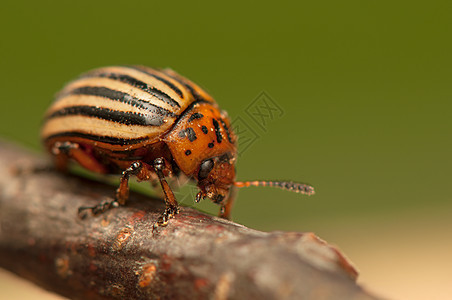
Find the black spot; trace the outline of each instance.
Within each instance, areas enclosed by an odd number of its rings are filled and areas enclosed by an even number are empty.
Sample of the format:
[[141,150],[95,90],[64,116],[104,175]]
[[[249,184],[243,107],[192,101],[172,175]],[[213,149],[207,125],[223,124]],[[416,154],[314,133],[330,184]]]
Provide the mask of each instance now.
[[215,130],[217,141],[219,143],[221,143],[223,138],[220,131],[220,127],[218,121],[216,119],[212,119]]
[[191,150],[186,150],[185,152],[185,156],[186,154],[187,156],[191,154]]
[[220,119],[220,121],[226,132],[227,137],[229,142],[232,143],[233,143],[230,133],[229,129],[223,119]]
[[182,131],[179,131],[178,135],[180,138],[184,138],[186,135],[185,130],[180,130]]
[[208,144],[209,149],[210,148],[213,148],[214,147],[214,143],[212,142]]
[[189,117],[188,121],[189,123],[196,119],[199,119],[203,117],[204,116],[200,113],[194,113]]
[[193,128],[190,127],[185,130],[186,134],[186,135],[190,141],[191,142],[192,142],[197,139],[197,137],[193,129]]
[[208,130],[206,126],[202,126],[201,128],[203,133],[206,134],[208,133]]

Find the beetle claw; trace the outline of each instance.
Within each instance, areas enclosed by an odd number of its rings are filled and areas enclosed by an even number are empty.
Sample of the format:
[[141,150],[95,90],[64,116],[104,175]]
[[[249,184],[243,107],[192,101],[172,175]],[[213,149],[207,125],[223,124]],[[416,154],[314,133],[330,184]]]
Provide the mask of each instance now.
[[179,213],[179,207],[175,206],[169,206],[167,207],[166,207],[164,212],[160,215],[159,219],[153,224],[153,232],[157,227],[161,226],[163,227],[168,225],[169,220]]
[[103,213],[108,210],[112,208],[115,208],[119,207],[119,203],[116,199],[112,201],[104,201],[94,206],[85,206],[79,207],[78,212],[78,213],[83,220],[86,216],[87,215],[83,213],[86,211],[91,211],[92,215],[97,215]]
[[198,192],[195,198],[195,203],[199,203],[202,197],[202,192]]

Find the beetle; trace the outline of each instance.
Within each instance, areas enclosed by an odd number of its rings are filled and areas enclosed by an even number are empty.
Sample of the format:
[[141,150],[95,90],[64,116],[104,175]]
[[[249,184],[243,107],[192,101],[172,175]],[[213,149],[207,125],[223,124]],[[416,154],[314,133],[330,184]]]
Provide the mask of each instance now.
[[166,208],[154,225],[156,227],[164,225],[179,212],[178,204],[166,178],[179,176],[183,174],[196,181],[199,189],[195,201],[207,198],[220,205],[220,217],[230,218],[236,188],[248,186],[272,186],[309,195],[314,193],[314,189],[306,184],[284,181],[235,181],[235,164],[237,156],[237,140],[226,112],[221,110],[213,98],[196,84],[169,69],[157,69],[141,66],[113,66],[95,69],[84,74],[66,85],[57,95],[55,100],[46,112],[41,132],[41,137],[46,149],[53,155],[56,167],[61,170],[67,169],[69,161],[75,161],[84,168],[93,172],[105,174],[121,174],[120,181],[114,200],[101,203],[92,207],[82,207],[81,210],[90,209],[94,215],[126,203],[129,193],[128,181],[131,175],[142,181],[159,182],[163,191]]

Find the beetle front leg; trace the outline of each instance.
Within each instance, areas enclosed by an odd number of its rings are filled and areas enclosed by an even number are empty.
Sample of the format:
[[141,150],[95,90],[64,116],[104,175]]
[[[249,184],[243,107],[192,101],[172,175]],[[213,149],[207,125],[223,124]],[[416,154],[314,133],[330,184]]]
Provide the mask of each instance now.
[[165,178],[163,172],[166,168],[164,158],[157,158],[154,162],[153,166],[156,173],[158,177],[164,193],[165,197],[165,201],[166,207],[164,212],[154,224],[153,228],[155,229],[159,226],[167,226],[169,219],[173,218],[177,214],[179,213],[179,208],[175,196]]
[[131,175],[139,175],[143,168],[143,164],[138,161],[131,164],[131,166],[124,171],[120,180],[120,184],[116,192],[116,198],[112,201],[106,201],[92,207],[79,207],[79,213],[85,210],[91,210],[94,215],[102,213],[111,208],[117,207],[120,205],[124,205],[129,196],[129,186],[128,182]]
[[116,200],[117,200],[119,204],[124,205],[129,196],[129,179],[131,175],[135,175],[136,176],[142,171],[143,167],[143,163],[142,163],[138,161],[133,163],[132,162],[131,166],[124,171],[120,180],[120,184],[117,190],[116,191]]
[[219,217],[229,220],[231,219],[231,214],[234,201],[236,197],[237,189],[235,186],[231,186],[228,197],[224,201],[221,205],[219,215]]

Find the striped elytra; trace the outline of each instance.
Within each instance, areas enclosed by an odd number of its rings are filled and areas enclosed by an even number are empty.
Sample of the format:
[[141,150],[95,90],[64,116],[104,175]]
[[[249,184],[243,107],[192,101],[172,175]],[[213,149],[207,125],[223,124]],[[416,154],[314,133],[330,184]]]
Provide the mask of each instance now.
[[234,187],[268,185],[307,194],[313,194],[313,188],[303,184],[283,182],[259,181],[235,182],[236,139],[227,114],[220,109],[212,97],[191,81],[168,69],[159,70],[141,66],[113,66],[93,70],[68,83],[59,93],[45,115],[41,134],[44,145],[54,157],[58,169],[66,169],[69,161],[75,161],[88,170],[100,173],[122,174],[120,184],[113,201],[88,208],[97,213],[124,203],[128,197],[128,180],[130,176],[136,176],[138,180],[159,181],[164,191],[166,208],[155,225],[165,225],[178,211],[177,201],[165,178],[183,174],[196,181],[200,190],[196,197],[196,201],[207,197],[221,205],[220,215],[229,219],[233,201]]

